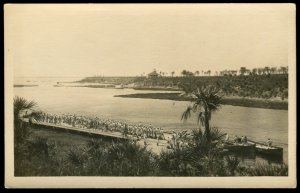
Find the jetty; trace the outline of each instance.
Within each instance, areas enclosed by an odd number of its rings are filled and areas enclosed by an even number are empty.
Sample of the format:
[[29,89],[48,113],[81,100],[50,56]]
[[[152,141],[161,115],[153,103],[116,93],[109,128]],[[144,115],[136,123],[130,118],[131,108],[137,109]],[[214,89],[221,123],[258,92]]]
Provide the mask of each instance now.
[[[136,140],[138,145],[144,146],[144,139],[142,139],[138,140],[137,138],[130,135],[124,136],[122,133],[118,132],[107,132],[98,130],[91,128],[90,129],[73,127],[68,125],[59,125],[50,123],[40,122],[39,122],[35,120],[29,121],[29,119],[27,118],[22,118],[22,121],[35,127],[38,127],[53,130],[71,133],[83,135],[92,137],[109,139],[114,140],[124,140],[122,141],[131,140]],[[157,139],[147,138],[146,143],[147,141],[147,150],[149,150],[156,154],[160,154],[160,152],[164,151],[168,151],[167,146],[168,145],[167,140],[159,140],[159,144],[157,146]],[[170,135],[168,133],[164,133],[165,137],[166,136]]]

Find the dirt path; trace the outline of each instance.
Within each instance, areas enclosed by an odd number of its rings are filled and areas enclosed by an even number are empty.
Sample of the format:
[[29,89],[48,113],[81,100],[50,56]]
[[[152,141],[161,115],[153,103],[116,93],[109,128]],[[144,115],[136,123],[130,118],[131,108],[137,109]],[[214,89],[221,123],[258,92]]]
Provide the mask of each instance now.
[[[166,151],[168,150],[167,148],[167,144],[168,146],[167,140],[159,140],[158,146],[157,143],[158,141],[155,139],[147,139],[147,150],[151,151],[156,154],[159,155],[162,151]],[[144,141],[143,139],[139,141],[138,142],[139,145],[144,146],[145,144],[144,145]]]

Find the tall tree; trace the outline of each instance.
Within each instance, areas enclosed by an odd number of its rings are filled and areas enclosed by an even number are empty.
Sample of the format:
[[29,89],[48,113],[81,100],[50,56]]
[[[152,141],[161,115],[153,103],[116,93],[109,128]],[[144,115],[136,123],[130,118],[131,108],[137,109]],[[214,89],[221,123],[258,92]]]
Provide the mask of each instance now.
[[175,72],[173,71],[171,72],[172,78],[174,76]]
[[210,77],[211,71],[212,70],[208,70],[207,72]]
[[272,67],[270,70],[271,74],[276,74],[277,72],[277,68],[276,67]]
[[210,133],[210,123],[212,112],[218,111],[221,106],[222,102],[222,97],[218,95],[219,91],[219,89],[213,86],[208,86],[206,87],[198,87],[192,91],[187,92],[188,95],[191,96],[191,101],[193,105],[188,106],[186,110],[183,112],[181,120],[186,120],[191,116],[191,112],[193,112],[197,114],[198,121],[197,121],[200,126],[204,127],[204,133],[206,136],[209,142],[211,138]]
[[270,74],[270,69],[267,65],[264,69],[264,74]]
[[244,75],[247,69],[245,68],[247,67],[241,67],[240,70],[240,75]]
[[283,74],[287,74],[287,67],[281,66],[280,69],[282,73]]

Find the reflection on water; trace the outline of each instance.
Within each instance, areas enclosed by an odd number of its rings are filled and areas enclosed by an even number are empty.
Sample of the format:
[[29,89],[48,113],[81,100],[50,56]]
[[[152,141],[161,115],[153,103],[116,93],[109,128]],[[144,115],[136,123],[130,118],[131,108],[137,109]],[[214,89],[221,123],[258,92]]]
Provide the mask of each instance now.
[[[78,78],[61,79],[55,78],[42,79],[38,78],[33,80],[29,78],[25,79],[16,79],[14,84],[26,84],[26,81],[35,81],[34,83],[40,85],[37,87],[14,87],[15,95],[24,97],[29,100],[34,100],[38,103],[41,110],[51,113],[63,114],[64,113],[73,113],[81,115],[96,116],[100,117],[125,121],[132,123],[137,123],[150,124],[164,128],[164,130],[177,130],[197,128],[196,122],[196,118],[193,117],[185,123],[180,120],[181,114],[190,102],[182,101],[160,100],[150,99],[122,98],[114,97],[114,95],[130,94],[134,93],[165,92],[167,91],[154,91],[123,89],[92,88],[82,87],[53,87],[58,81],[62,82],[78,80]],[[274,144],[284,148],[284,161],[287,162],[288,126],[288,110],[278,110],[242,107],[225,105],[212,116],[212,125],[222,128],[223,131],[229,133],[230,139],[235,135],[241,136],[244,135],[249,139],[260,142],[265,142],[267,138],[271,138]],[[263,159],[256,156],[256,160]]]

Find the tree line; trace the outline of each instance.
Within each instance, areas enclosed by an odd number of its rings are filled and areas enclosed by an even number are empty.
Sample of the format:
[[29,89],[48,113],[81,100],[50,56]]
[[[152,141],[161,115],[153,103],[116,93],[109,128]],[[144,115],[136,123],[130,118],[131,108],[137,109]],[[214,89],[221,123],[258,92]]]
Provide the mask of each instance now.
[[172,88],[183,89],[186,87],[196,85],[201,85],[205,86],[212,85],[219,87],[224,94],[229,96],[252,97],[269,99],[267,98],[275,98],[288,99],[288,74],[279,74],[273,75],[267,74],[269,75],[253,76],[208,76],[200,77],[192,76],[170,77],[145,78],[141,77],[135,79],[135,84],[139,87],[157,87]]
[[[242,75],[240,76],[247,75],[264,75],[283,74],[288,74],[288,66],[272,67],[271,67],[265,66],[267,67],[259,68],[247,69],[246,67],[242,67],[238,70],[228,70],[216,71],[212,72],[211,70],[204,70],[200,71],[198,70],[194,72],[190,71],[185,69],[180,72],[180,75],[185,76],[232,76]],[[163,72],[159,72],[159,75],[162,76],[167,76],[168,74],[169,73]],[[172,71],[170,74],[173,77],[175,75],[175,71]]]

